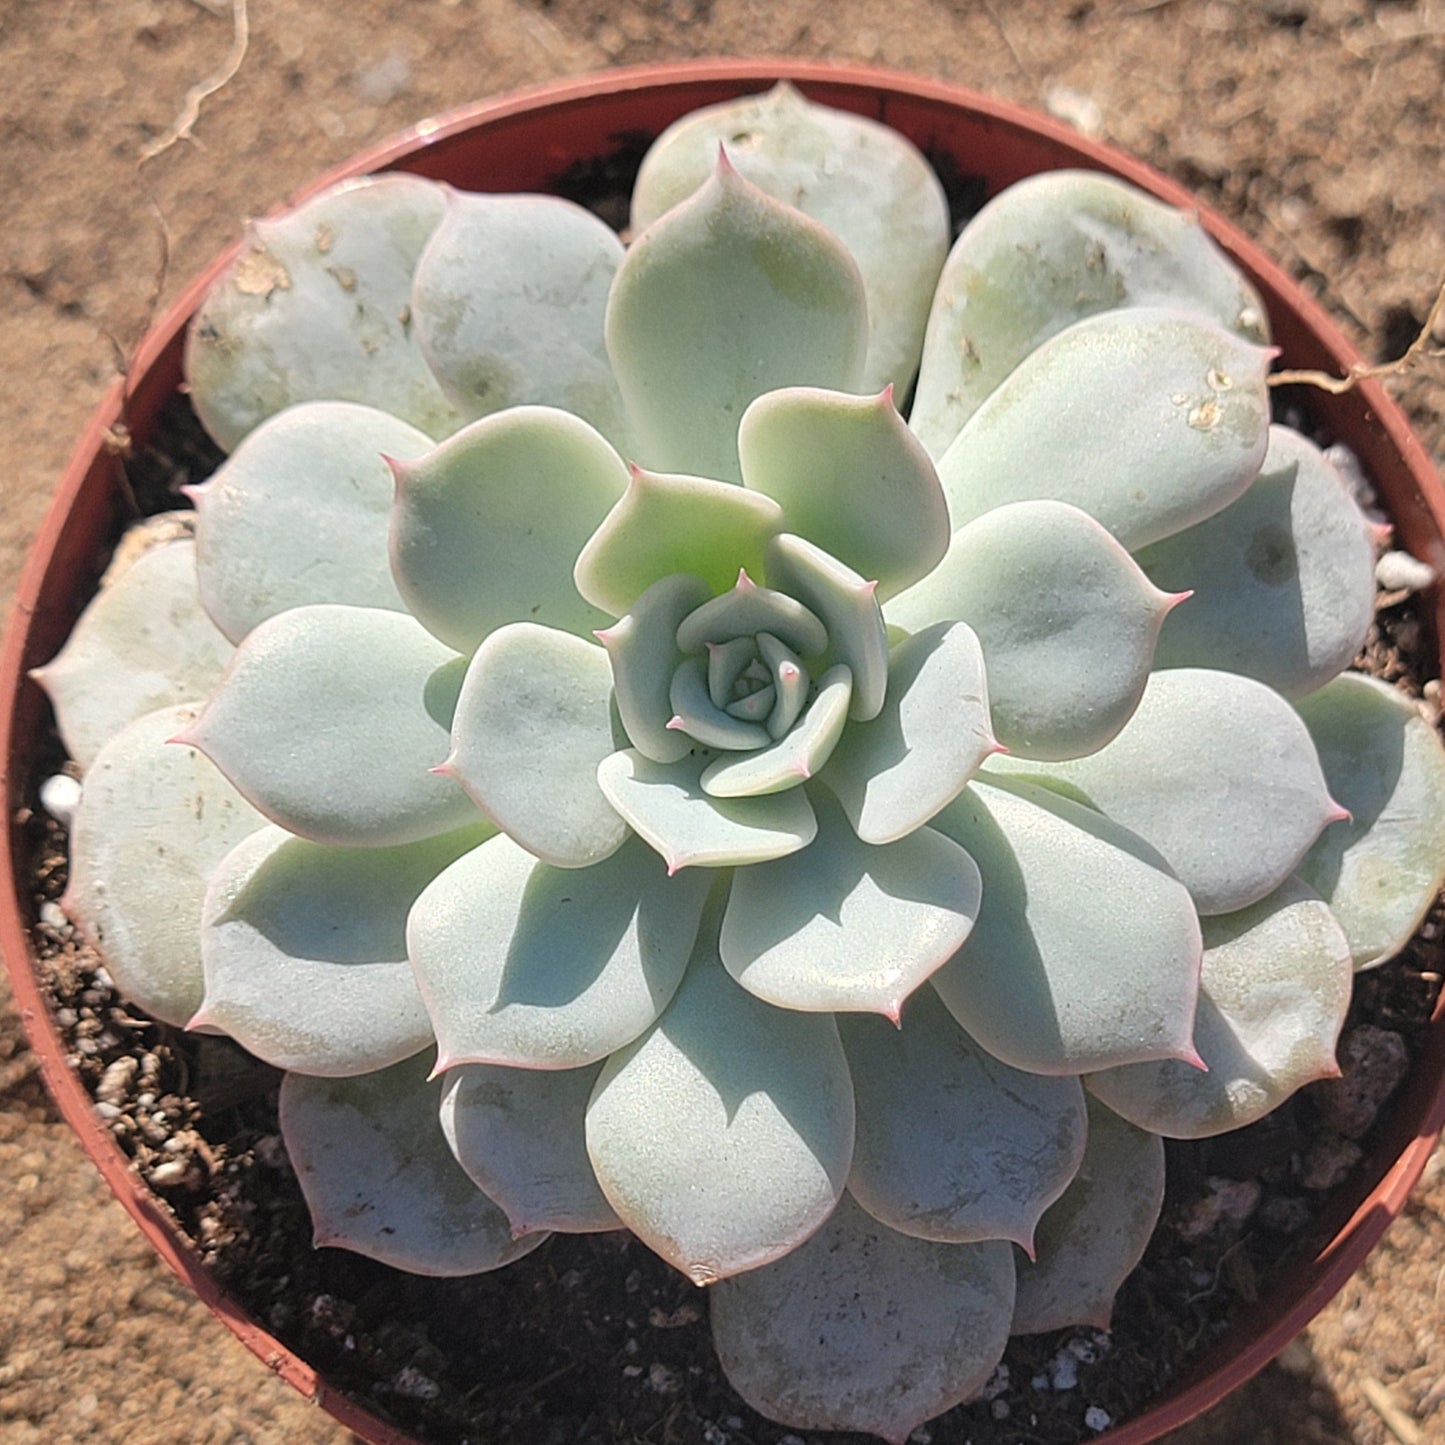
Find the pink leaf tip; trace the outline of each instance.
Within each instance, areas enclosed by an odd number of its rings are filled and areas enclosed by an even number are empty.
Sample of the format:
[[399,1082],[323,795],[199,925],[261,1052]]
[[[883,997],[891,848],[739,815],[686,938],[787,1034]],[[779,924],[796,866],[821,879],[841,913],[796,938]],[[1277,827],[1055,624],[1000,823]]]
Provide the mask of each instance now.
[[400,493],[409,478],[409,471],[407,464],[398,459],[382,452],[380,458],[390,471],[396,491]]
[[1353,822],[1353,813],[1331,798],[1331,806],[1325,821],[1326,826],[1338,822]]
[[718,177],[734,176],[738,174],[728,154],[724,143],[719,140],[718,147],[716,173]]
[[679,715],[675,715],[664,725],[667,730],[681,731],[685,730],[686,725],[684,719]]

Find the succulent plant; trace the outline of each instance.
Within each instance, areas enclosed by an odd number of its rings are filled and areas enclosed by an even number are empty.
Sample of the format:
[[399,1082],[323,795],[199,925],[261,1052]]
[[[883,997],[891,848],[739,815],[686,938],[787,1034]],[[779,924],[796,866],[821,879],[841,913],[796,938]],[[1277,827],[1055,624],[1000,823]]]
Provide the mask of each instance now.
[[719,1357],[746,1399],[784,1424],[870,1430],[892,1441],[984,1386],[1011,1334],[1107,1322],[1116,1288],[1141,1256],[1163,1199],[1163,1136],[1198,1137],[1248,1124],[1333,1066],[1353,970],[1385,961],[1409,938],[1445,874],[1445,754],[1411,703],[1348,667],[1371,619],[1374,535],[1330,461],[1308,438],[1270,423],[1264,307],[1196,221],[1108,177],[1067,171],[1024,180],[991,200],[950,247],[943,189],[912,144],[872,121],[811,105],[789,87],[687,116],[653,145],[635,190],[630,247],[584,210],[553,197],[470,195],[402,174],[345,184],[252,229],[192,326],[187,367],[197,413],[231,455],[181,518],[107,584],[44,679],[85,779],[67,901],[125,994],[168,1023],[222,1031],[283,1070],[281,1126],[322,1242],[439,1275],[498,1268],[560,1231],[627,1229],[710,1291]]

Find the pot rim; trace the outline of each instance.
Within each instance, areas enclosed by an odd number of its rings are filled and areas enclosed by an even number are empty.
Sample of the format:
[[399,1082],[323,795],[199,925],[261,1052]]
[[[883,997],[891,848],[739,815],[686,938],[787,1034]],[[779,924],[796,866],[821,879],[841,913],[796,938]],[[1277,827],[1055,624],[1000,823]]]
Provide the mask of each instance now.
[[[28,941],[30,911],[21,898],[21,818],[27,774],[22,746],[46,713],[26,670],[47,657],[74,617],[74,598],[57,608],[44,583],[64,562],[94,554],[110,530],[102,517],[80,538],[71,522],[82,498],[108,489],[114,431],[134,411],[154,410],[177,386],[181,338],[202,296],[243,243],[235,241],[192,281],[141,341],[125,379],[111,385],[77,443],[27,558],[0,651],[0,790],[8,815],[0,834],[0,939],[21,1020],[48,1090],[94,1164],[163,1260],[264,1364],[349,1429],[378,1445],[414,1445],[408,1437],[335,1388],[220,1289],[163,1203],[147,1189],[93,1109],[90,1096],[69,1066],[32,963]],[[1276,331],[1292,364],[1344,373],[1362,359],[1322,308],[1241,231],[1150,165],[1024,107],[958,86],[876,67],[813,61],[747,59],[692,61],[635,66],[528,87],[428,118],[328,170],[297,192],[291,205],[338,181],[382,169],[445,170],[451,151],[478,133],[619,109],[630,100],[672,105],[675,115],[787,79],[813,97],[889,121],[889,113],[930,108],[969,112],[1009,157],[1021,141],[1048,146],[1063,164],[1110,172],[1199,217],[1265,295]],[[1408,1095],[1418,1120],[1387,1168],[1312,1259],[1303,1258],[1269,1292],[1288,1297],[1285,1310],[1237,1318],[1222,1341],[1246,1337],[1222,1356],[1217,1345],[1191,1364],[1177,1386],[1130,1420],[1093,1438],[1111,1445],[1142,1445],[1208,1409],[1266,1365],[1343,1286],[1403,1207],[1445,1124],[1445,1000],[1442,995],[1429,1024],[1437,1075],[1432,1084],[1417,1061]],[[1338,417],[1351,416],[1351,436],[1372,443],[1366,471],[1379,482],[1388,472],[1397,527],[1406,546],[1438,569],[1445,568],[1445,493],[1426,451],[1378,380],[1362,380],[1352,396],[1313,401],[1338,433]],[[990,194],[1028,171],[1005,162],[988,176]],[[1445,599],[1436,592],[1431,613],[1436,639],[1445,638]],[[611,135],[593,130],[598,156],[613,148]]]

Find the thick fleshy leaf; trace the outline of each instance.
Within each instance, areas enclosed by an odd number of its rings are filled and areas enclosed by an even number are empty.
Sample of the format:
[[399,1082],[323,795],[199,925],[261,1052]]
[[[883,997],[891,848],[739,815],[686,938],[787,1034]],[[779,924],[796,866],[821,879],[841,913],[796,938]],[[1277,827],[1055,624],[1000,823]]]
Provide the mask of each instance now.
[[469,664],[452,723],[452,752],[445,765],[480,808],[520,845],[547,862],[563,868],[586,867],[615,852],[627,835],[627,827],[597,787],[597,767],[614,749],[611,714],[612,673],[606,653],[596,645],[567,633],[526,622],[503,627],[488,637]]
[[801,1244],[830,1215],[843,1189],[854,1141],[853,1092],[835,1023],[829,1016],[772,1008],[736,985],[719,963],[710,942],[701,945],[672,1003],[650,1033],[608,1059],[587,1110],[586,1143],[600,1186],[621,1219],[642,1241],[700,1285],[767,1264]]
[[1229,673],[1196,668],[1153,673],[1137,710],[1121,732],[1104,749],[1084,758],[1036,765],[1009,758],[994,759],[991,770],[1057,781],[1157,848],[1189,890],[1201,915],[1232,913],[1270,894],[1294,871],[1323,828],[1344,816],[1340,807],[1331,800],[1314,745],[1298,715],[1278,694],[1258,682]]
[[248,432],[271,415],[304,400],[344,400],[381,408],[439,438],[460,423],[423,358],[410,324],[410,294],[415,265],[446,207],[442,187],[419,177],[395,174],[343,182],[285,214],[252,223],[238,259],[202,301],[188,331],[184,366],[191,396],[201,422],[223,448],[231,451]]
[[1007,1343],[1014,1293],[1013,1266],[1008,1243],[940,1244],[905,1236],[877,1223],[846,1195],[825,1225],[807,1243],[774,1265],[721,1284],[712,1294],[711,1321],[719,1361],[731,1384],[753,1407],[772,1419],[797,1429],[862,1431],[902,1445],[922,1422],[977,1394],[986,1385]]
[[263,422],[208,481],[190,492],[198,509],[196,569],[202,601],[217,625],[233,642],[239,642],[261,621],[294,606],[330,602],[405,611],[388,563],[388,529],[395,483],[385,457],[411,461],[435,445],[423,432],[383,412],[351,403],[321,401],[300,404]]
[[1011,1334],[1035,1334],[1080,1324],[1108,1329],[1116,1291],[1141,1258],[1158,1220],[1164,1196],[1165,1162],[1162,1140],[1127,1123],[1090,1096],[1087,1101],[1088,1135],[1084,1157],[1076,1176],[1059,1200],[1044,1214],[1036,1235],[1037,1258],[1032,1263],[1017,1255],[1017,1292]]
[[1348,667],[1363,644],[1374,609],[1374,547],[1367,522],[1338,472],[1315,445],[1290,429],[1274,425],[1262,471],[1242,497],[1211,518],[1144,549],[1136,559],[1155,583],[1171,592],[1190,591],[1194,595],[1165,624],[1155,658],[1159,667],[1195,666],[1217,668],[1254,677],[1292,698],[1311,692]]
[[720,867],[761,862],[785,856],[809,845],[817,832],[816,818],[802,787],[778,793],[742,798],[713,798],[703,789],[700,778],[711,758],[691,755],[672,765],[656,764],[635,749],[614,752],[598,769],[598,784],[615,809],[665,860],[670,874],[692,866]]
[[447,188],[445,212],[418,263],[411,294],[411,321],[421,350],[449,401],[469,421],[518,404],[555,406],[588,421],[621,448],[626,446],[626,424],[620,397],[606,357],[603,326],[608,291],[624,250],[615,232],[590,212],[557,196],[464,193]]
[[726,642],[736,638],[767,633],[803,656],[819,656],[826,650],[828,639],[824,624],[803,603],[772,588],[760,586],[743,570],[730,590],[701,605],[678,626],[677,645],[685,652],[700,651],[710,643]]
[[1278,1106],[1302,1085],[1337,1072],[1334,1047],[1350,1000],[1353,968],[1347,939],[1324,901],[1294,878],[1268,898],[1238,913],[1204,920],[1205,950],[1193,1040],[1208,1072],[1178,1061],[1134,1064],[1094,1074],[1085,1082],[1109,1108],[1143,1129],[1172,1138],[1204,1138],[1251,1124]]
[[841,239],[858,264],[865,288],[870,334],[862,390],[877,390],[892,382],[903,393],[916,371],[929,304],[949,242],[947,202],[933,169],[911,143],[894,130],[871,119],[810,103],[785,81],[767,93],[693,111],[662,133],[645,157],[632,197],[633,231],[641,230],[695,191],[712,173],[720,143],[739,172],[760,189],[823,223]]
[[614,281],[606,319],[607,348],[638,437],[643,462],[652,468],[739,480],[736,427],[753,399],[780,386],[801,385],[856,390],[862,378],[868,327],[863,281],[851,256],[830,230],[751,186],[723,159],[709,182],[635,239]]
[[195,720],[195,704],[154,711],[124,728],[99,751],[88,771],[70,834],[70,877],[62,908],[102,956],[117,988],[134,1004],[167,1023],[184,1027],[201,1002],[203,987],[199,933],[206,886],[212,871],[228,852],[266,822],[197,750],[173,745],[168,741]]
[[439,1115],[443,1132],[457,1159],[475,1183],[505,1210],[514,1238],[541,1230],[575,1233],[597,1232],[622,1227],[597,1184],[585,1147],[585,1111],[602,1064],[571,1070],[539,1070],[465,1064],[445,1074]]
[[454,781],[430,771],[447,753],[451,720],[462,678],[461,661],[405,613],[320,604],[290,610],[258,625],[237,652],[219,690],[183,737],[206,753],[256,807],[290,831],[318,842],[350,846],[389,846],[435,835],[476,822],[476,808]]
[[1318,752],[1332,794],[1352,817],[1329,827],[1301,862],[1299,874],[1326,899],[1349,939],[1356,968],[1372,967],[1394,956],[1412,936],[1445,880],[1445,758],[1437,732],[1426,723],[1413,702],[1387,685],[1372,678],[1347,673],[1297,705]]
[[955,529],[1005,503],[1049,497],[1078,506],[1101,522],[1130,551],[1202,520],[1240,496],[1259,471],[1266,449],[1270,410],[1265,377],[1272,354],[1194,314],[1149,308],[1128,308],[1079,321],[1030,354],[983,403],[937,464]]
[[860,839],[877,844],[895,841],[922,825],[956,797],[984,759],[998,749],[991,727],[982,653],[976,635],[963,623],[939,623],[899,642],[891,651],[887,695],[881,713],[871,722],[849,725],[823,777],[842,803]]
[[1098,749],[1122,727],[1142,696],[1161,623],[1175,600],[1158,591],[1110,533],[1077,507],[1042,499],[999,507],[956,531],[940,567],[889,604],[886,613],[889,623],[913,630],[947,618],[965,620],[977,634],[986,666],[991,718],[999,740],[1014,753],[1035,758],[1072,757]]
[[1076,1173],[1085,1147],[1084,1094],[1076,1078],[1048,1077],[1012,1069],[981,1049],[950,1015],[933,989],[923,989],[909,1002],[900,1027],[890,1027],[885,1020],[847,1016],[839,1021],[857,1101],[857,1136],[848,1190],[875,1219],[911,1236],[950,1244],[1005,1238],[1031,1250],[1035,1225]]
[[933,829],[921,828],[899,841],[876,847],[858,841],[836,801],[821,787],[811,795],[819,823],[818,843],[789,857],[740,869],[734,878],[720,937],[721,958],[734,978],[755,995],[780,1007],[818,1011],[875,1011],[896,1020],[904,1000],[965,941],[979,910],[979,872],[964,850]]
[[1000,193],[971,220],[948,257],[933,302],[911,424],[932,454],[939,457],[988,395],[1038,346],[1077,320],[1115,307],[1168,306],[1195,311],[1255,342],[1267,341],[1267,318],[1257,294],[1192,213],[1180,211],[1119,180],[1095,172],[1060,170],[1025,178]]
[[503,835],[492,839],[446,868],[420,896],[408,921],[407,938],[412,964],[440,1046],[439,1070],[469,1062],[527,1068],[574,1069],[593,1063],[640,1035],[667,1005],[685,971],[713,877],[703,872],[669,880],[657,858],[639,840],[631,840],[609,858],[586,869],[558,869],[541,862]]
[[440,1085],[428,1080],[425,1055],[378,1072],[345,1079],[323,1079],[288,1073],[280,1090],[279,1115],[285,1144],[312,1217],[315,1245],[343,1247],[411,1273],[447,1278],[499,1269],[528,1253],[548,1237],[541,1232],[514,1239],[503,1211],[474,1185],[452,1155],[438,1120]]
[[549,407],[518,407],[471,424],[420,461],[395,467],[397,488],[390,533],[391,562],[398,588],[410,611],[436,636],[461,652],[472,652],[490,632],[509,622],[528,621],[584,635],[610,620],[578,594],[571,574],[578,552],[627,487],[627,467],[608,442],[584,421]]
[[786,513],[787,527],[875,584],[884,599],[921,579],[939,563],[948,545],[949,510],[931,460],[897,412],[889,390],[869,398],[794,386],[757,398],[742,418],[737,441],[744,486],[774,498]]
[[967,850],[981,873],[983,901],[972,935],[956,956],[933,975],[933,984],[957,1020],[986,1050],[1014,1067],[1038,1074],[1069,1075],[1140,1059],[1193,1058],[1192,1033],[1202,949],[1199,922],[1188,895],[1153,849],[1106,817],[1041,787],[979,779],[933,825]]
[[118,555],[57,657],[33,674],[50,696],[59,730],[70,756],[87,768],[105,744],[133,721],[157,709],[201,700],[216,686],[234,649],[203,610],[197,588],[195,543],[180,538]]
[[575,576],[578,591],[598,608],[618,617],[627,612],[648,588],[671,574],[686,573],[703,578],[712,594],[727,592],[742,570],[761,574],[765,543],[782,528],[783,511],[769,498],[734,485],[692,476],[661,474],[633,468],[629,488],[601,523],[576,559]]
[[669,701],[673,711],[668,727],[681,732],[703,747],[731,752],[739,752],[767,746],[771,738],[762,722],[751,721],[715,704],[710,694],[708,675],[709,663],[701,657],[690,657],[677,668],[669,689]]
[[395,848],[363,849],[320,846],[271,826],[247,838],[218,864],[207,891],[199,938],[206,983],[204,1001],[189,1026],[217,1028],[278,1069],[338,1078],[372,1072],[414,1055],[432,1042],[433,1033],[406,955],[406,915],[419,894],[438,872],[495,831],[487,825]]

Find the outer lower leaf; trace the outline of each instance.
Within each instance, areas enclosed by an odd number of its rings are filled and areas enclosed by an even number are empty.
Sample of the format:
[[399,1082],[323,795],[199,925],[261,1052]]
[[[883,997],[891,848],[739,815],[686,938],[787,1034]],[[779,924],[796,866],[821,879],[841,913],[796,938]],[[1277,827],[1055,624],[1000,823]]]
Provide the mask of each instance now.
[[619,394],[606,359],[603,324],[608,291],[624,250],[615,232],[588,210],[555,196],[464,193],[446,189],[446,209],[417,266],[411,296],[411,317],[419,346],[447,398],[468,421],[523,403],[558,407],[589,422],[620,447],[626,445],[626,422]]
[[316,1246],[339,1245],[408,1272],[445,1278],[498,1269],[530,1252],[548,1236],[538,1233],[514,1240],[502,1210],[473,1184],[451,1154],[437,1118],[440,1086],[428,1080],[425,1057],[406,1061],[379,1072],[346,1079],[320,1079],[289,1073],[282,1082],[279,1107],[282,1135],[313,1220]]
[[586,869],[557,869],[539,861],[503,835],[490,840],[443,871],[419,897],[407,925],[407,949],[440,1046],[439,1070],[470,1062],[543,1069],[576,1069],[595,1062],[640,1035],[666,1006],[685,970],[713,878],[704,872],[670,880],[656,857],[638,840],[631,840],[609,858]]
[[204,1002],[188,1026],[218,1028],[276,1068],[336,1078],[372,1072],[414,1055],[432,1042],[433,1033],[406,955],[405,919],[417,896],[439,871],[494,831],[484,826],[396,848],[372,849],[336,848],[311,843],[272,826],[247,837],[218,864],[207,891],[198,939],[206,983]]
[[932,462],[895,409],[890,389],[870,398],[792,386],[757,398],[742,417],[737,441],[744,486],[776,499],[786,515],[788,528],[877,585],[880,598],[887,598],[925,576],[942,558],[948,543],[949,511]]
[[1106,747],[1087,757],[1039,766],[996,759],[994,769],[1060,780],[1094,806],[1153,845],[1188,888],[1201,914],[1232,913],[1270,894],[1292,873],[1323,828],[1344,816],[1329,796],[1314,746],[1299,716],[1271,688],[1234,674],[1195,668],[1153,673],[1134,717]]
[[1079,321],[1031,353],[983,403],[937,464],[955,528],[1005,503],[1051,497],[1088,511],[1130,551],[1202,520],[1238,497],[1258,473],[1266,451],[1269,407],[1265,377],[1272,354],[1191,313],[1132,307]]
[[843,1189],[853,1145],[853,1094],[835,1024],[830,1017],[771,1008],[737,986],[704,944],[671,1004],[651,1032],[607,1061],[587,1111],[586,1144],[600,1185],[621,1220],[650,1247],[700,1285],[769,1263],[802,1243],[830,1215]]
[[1157,1136],[1136,1129],[1091,1097],[1088,1101],[1088,1138],[1084,1159],[1071,1185],[1043,1217],[1036,1237],[1037,1257],[1033,1263],[1016,1256],[1017,1293],[1011,1334],[1035,1334],[1080,1324],[1108,1329],[1117,1289],[1139,1261],[1158,1220],[1164,1195],[1165,1165],[1163,1143]]
[[117,557],[56,658],[33,674],[49,694],[66,749],[81,766],[89,766],[104,745],[131,722],[159,708],[202,699],[215,687],[234,649],[202,609],[197,591],[194,542],[174,539],[134,555]]
[[723,162],[708,183],[634,240],[613,284],[606,320],[607,348],[648,467],[738,480],[736,429],[745,409],[757,396],[783,385],[807,385],[854,390],[861,380],[867,337],[867,306],[857,266],[839,241],[821,225],[762,193]]
[[1241,498],[1210,519],[1146,548],[1137,559],[1153,581],[1170,591],[1193,591],[1189,603],[1169,618],[1160,639],[1155,665],[1213,667],[1254,677],[1292,698],[1312,692],[1348,666],[1363,644],[1374,610],[1374,548],[1366,520],[1337,471],[1313,443],[1285,427],[1273,426],[1262,472]]
[[1098,749],[1121,729],[1142,696],[1161,623],[1175,600],[1158,591],[1115,539],[1086,513],[1064,503],[1040,500],[1002,506],[957,530],[940,567],[889,604],[886,615],[892,624],[915,630],[944,618],[966,620],[978,635],[987,673],[991,719],[1001,742],[1014,753],[1035,758],[1072,757]]
[[597,1184],[585,1148],[585,1109],[602,1065],[598,1064],[575,1070],[533,1070],[469,1064],[450,1071],[444,1078],[440,1115],[442,1130],[456,1157],[473,1181],[506,1212],[514,1238],[546,1229],[572,1233],[596,1232],[622,1227]]
[[765,543],[782,528],[783,512],[772,499],[731,484],[690,476],[660,474],[632,468],[630,485],[577,556],[575,575],[578,591],[598,608],[617,616],[627,613],[647,589],[670,575],[684,573],[703,578],[712,594],[727,592],[742,571],[761,572]]
[[740,869],[735,875],[721,931],[720,954],[729,971],[747,990],[780,1007],[817,1011],[876,1011],[896,1021],[904,1000],[965,941],[979,910],[979,872],[963,849],[930,828],[921,828],[897,842],[874,848],[858,840],[836,801],[821,787],[811,794],[820,821],[817,844],[785,858]]
[[656,764],[635,749],[614,752],[598,769],[598,783],[606,797],[631,826],[665,859],[669,874],[694,866],[711,868],[762,862],[785,856],[809,845],[817,832],[816,819],[803,788],[746,798],[713,798],[702,788],[701,775],[709,759],[692,755],[673,765]]
[[1302,1085],[1337,1072],[1334,1047],[1349,1003],[1353,973],[1348,941],[1325,903],[1310,889],[1292,878],[1268,898],[1242,912],[1204,920],[1205,950],[1194,1039],[1208,1072],[1176,1061],[1134,1064],[1090,1076],[1087,1087],[1111,1109],[1143,1129],[1172,1138],[1203,1138],[1249,1125],[1274,1109]]
[[998,749],[991,728],[982,653],[973,630],[963,623],[940,623],[901,641],[891,651],[887,696],[882,710],[872,722],[851,724],[836,749],[823,779],[841,801],[860,839],[874,845],[898,840],[926,822],[957,796],[984,759]]
[[290,831],[319,842],[351,846],[389,846],[434,835],[476,822],[475,807],[452,779],[431,775],[431,768],[446,754],[451,720],[461,679],[460,660],[405,613],[332,605],[296,608],[261,623],[238,651],[218,691],[184,737],[207,754],[257,808]]
[[629,829],[597,787],[597,767],[614,750],[611,721],[612,674],[606,653],[597,645],[554,629],[518,622],[489,635],[469,664],[452,723],[452,753],[446,765],[480,808],[519,844],[547,862],[565,868],[588,866],[617,851]]
[[385,413],[351,403],[320,401],[300,404],[264,421],[209,480],[191,492],[198,510],[196,570],[204,606],[227,637],[236,643],[266,618],[296,606],[329,602],[405,611],[391,574],[386,549],[394,482],[384,456],[410,461],[432,448],[433,442],[419,430]]
[[665,131],[646,155],[633,193],[632,220],[634,231],[649,225],[704,183],[715,165],[720,143],[740,173],[764,191],[823,223],[841,239],[859,265],[865,288],[870,335],[862,390],[877,390],[890,383],[905,391],[916,369],[930,298],[948,246],[948,207],[937,177],[922,155],[895,130],[864,117],[809,103],[786,81],[767,93],[694,111]]
[[283,215],[252,223],[239,258],[202,301],[188,332],[184,366],[192,399],[205,428],[228,451],[265,418],[298,402],[332,399],[380,407],[436,437],[449,433],[460,421],[423,359],[410,326],[410,291],[417,260],[444,213],[444,192],[435,183],[410,175],[387,175],[340,183]]
[[857,1137],[848,1190],[877,1220],[907,1235],[951,1244],[1003,1238],[1030,1250],[1038,1217],[1061,1193],[1078,1168],[1085,1146],[1084,1095],[1076,1078],[1048,1078],[1011,1069],[980,1048],[955,1022],[933,990],[924,989],[911,999],[900,1028],[881,1020],[848,1016],[839,1021],[857,1098]]
[[902,1445],[922,1422],[977,1394],[986,1384],[1006,1346],[1014,1291],[1009,1245],[1001,1241],[960,1245],[937,1244],[899,1234],[879,1224],[846,1196],[814,1238],[776,1264],[719,1285],[712,1295],[712,1328],[719,1359],[731,1384],[751,1405],[773,1420],[798,1429],[863,1431]]
[[471,424],[420,461],[396,468],[397,490],[390,535],[391,562],[398,588],[410,611],[437,637],[462,652],[472,652],[491,631],[512,621],[529,621],[585,635],[609,620],[579,595],[571,577],[577,553],[627,487],[627,468],[608,442],[584,421],[549,407],[518,407]]
[[1387,684],[1351,673],[1338,678],[1298,705],[1316,747],[1331,791],[1352,816],[1326,830],[1301,862],[1299,874],[1326,899],[1349,939],[1356,968],[1372,967],[1394,956],[1412,936],[1445,880],[1445,761],[1438,734],[1423,720],[1414,704]]
[[1146,1058],[1193,1058],[1192,1031],[1202,950],[1199,923],[1187,893],[1152,849],[1109,819],[1044,789],[1011,782],[1006,789],[980,779],[934,822],[973,856],[982,876],[983,902],[972,934],[958,954],[933,976],[934,986],[958,1021],[986,1050],[1014,1067],[1037,1073],[1068,1075]]
[[103,747],[91,764],[70,834],[70,878],[62,907],[104,957],[107,970],[127,999],[167,1023],[183,1027],[200,1004],[203,988],[198,934],[206,885],[213,869],[235,845],[265,823],[202,754],[168,742],[197,716],[195,705],[160,709],[128,725]]
[[933,455],[940,456],[987,396],[1035,349],[1078,319],[1117,307],[1168,306],[1195,311],[1257,343],[1268,340],[1265,311],[1255,291],[1202,228],[1196,215],[1176,210],[1126,183],[1095,172],[1060,170],[1025,178],[1000,193],[971,220],[948,257],[933,302],[911,424]]

